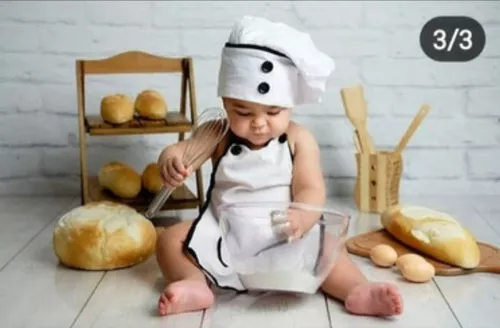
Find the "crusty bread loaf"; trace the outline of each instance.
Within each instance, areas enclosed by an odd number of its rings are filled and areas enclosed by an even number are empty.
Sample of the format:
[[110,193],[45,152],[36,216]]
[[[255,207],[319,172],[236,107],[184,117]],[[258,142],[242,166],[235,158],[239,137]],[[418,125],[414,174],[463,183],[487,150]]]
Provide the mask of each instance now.
[[154,253],[156,242],[156,231],[152,223],[134,209],[126,205],[104,201],[92,203],[74,208],[61,216],[53,232],[53,248],[57,257],[63,265],[68,267],[89,270],[108,270],[133,266],[146,260]]
[[98,173],[98,180],[101,187],[108,190],[115,195],[122,198],[128,198],[128,199],[136,197],[140,192],[142,187],[140,175],[132,168],[123,163],[116,161],[111,161],[103,166]]
[[146,166],[141,176],[142,180],[142,184],[144,188],[151,193],[155,194],[159,192],[162,188],[164,184],[158,165],[155,163],[151,163]]
[[134,104],[131,98],[124,94],[112,94],[102,98],[100,106],[100,113],[103,120],[110,123],[115,124],[122,124],[129,121],[133,119],[134,113]]
[[480,251],[474,236],[450,215],[427,208],[419,206],[407,205],[400,205],[391,208],[382,213],[381,222],[384,228],[394,237],[403,243],[435,259],[451,265],[461,267],[467,269],[475,268],[479,263],[480,259]]
[[164,119],[166,116],[168,111],[166,102],[162,95],[158,92],[154,90],[143,90],[137,97],[135,101],[135,110],[138,115],[143,118],[150,119]]

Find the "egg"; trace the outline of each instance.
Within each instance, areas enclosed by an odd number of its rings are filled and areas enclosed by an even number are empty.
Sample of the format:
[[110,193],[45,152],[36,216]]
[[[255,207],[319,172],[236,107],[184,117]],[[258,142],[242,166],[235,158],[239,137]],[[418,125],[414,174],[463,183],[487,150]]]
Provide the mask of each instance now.
[[396,266],[400,271],[401,269],[401,267],[406,263],[416,261],[426,261],[423,257],[417,254],[412,253],[408,253],[401,256],[396,260]]
[[428,262],[424,260],[424,261],[414,258],[407,261],[401,265],[400,271],[403,277],[407,280],[411,282],[419,283],[426,282],[430,280],[434,277],[435,273],[435,268]]
[[370,254],[370,259],[377,265],[381,267],[389,267],[393,266],[397,259],[398,255],[396,251],[391,246],[384,244],[379,244],[371,249]]

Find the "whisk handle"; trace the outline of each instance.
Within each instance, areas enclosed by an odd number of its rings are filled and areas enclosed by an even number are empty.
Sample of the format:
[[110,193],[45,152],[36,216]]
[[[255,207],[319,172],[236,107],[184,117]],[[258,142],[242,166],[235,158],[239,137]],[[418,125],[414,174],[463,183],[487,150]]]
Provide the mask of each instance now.
[[145,213],[145,217],[148,219],[152,219],[158,212],[168,199],[172,193],[175,189],[176,188],[170,188],[166,186],[164,186],[156,195],[149,206],[146,212]]

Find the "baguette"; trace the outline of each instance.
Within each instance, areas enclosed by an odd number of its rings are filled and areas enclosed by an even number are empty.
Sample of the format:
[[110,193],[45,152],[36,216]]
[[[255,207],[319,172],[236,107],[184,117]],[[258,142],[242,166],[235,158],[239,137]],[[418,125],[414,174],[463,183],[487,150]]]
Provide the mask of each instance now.
[[394,238],[407,245],[435,259],[447,264],[467,269],[472,269],[478,266],[480,261],[480,252],[478,244],[473,235],[451,216],[447,214],[423,207],[410,205],[400,205],[387,209],[381,216],[381,224]]
[[142,187],[140,175],[132,168],[122,163],[115,161],[111,161],[103,166],[98,173],[98,180],[101,187],[108,190],[115,195],[122,198],[135,198],[140,192]]

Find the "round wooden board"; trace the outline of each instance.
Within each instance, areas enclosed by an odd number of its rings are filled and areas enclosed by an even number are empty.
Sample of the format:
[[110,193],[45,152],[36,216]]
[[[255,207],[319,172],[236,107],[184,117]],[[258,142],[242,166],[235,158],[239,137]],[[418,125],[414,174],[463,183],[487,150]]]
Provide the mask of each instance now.
[[385,229],[375,231],[366,233],[350,238],[345,245],[349,253],[364,257],[369,257],[370,249],[379,244],[387,244],[394,248],[399,256],[408,253],[416,253],[422,256],[435,267],[436,275],[447,276],[453,276],[469,274],[477,272],[485,272],[500,273],[500,249],[485,243],[478,242],[481,254],[481,258],[479,266],[474,269],[465,269],[449,265],[436,260],[409,247],[403,244],[390,235]]

